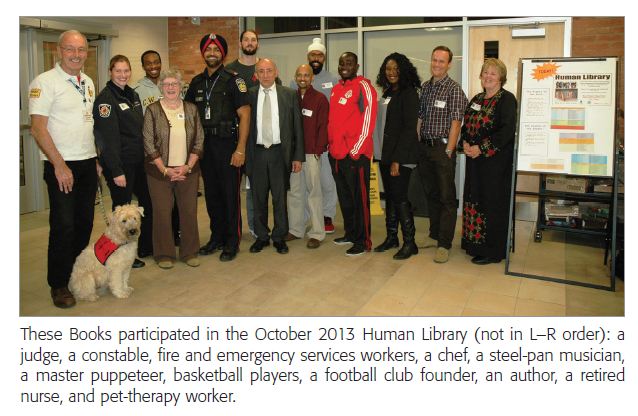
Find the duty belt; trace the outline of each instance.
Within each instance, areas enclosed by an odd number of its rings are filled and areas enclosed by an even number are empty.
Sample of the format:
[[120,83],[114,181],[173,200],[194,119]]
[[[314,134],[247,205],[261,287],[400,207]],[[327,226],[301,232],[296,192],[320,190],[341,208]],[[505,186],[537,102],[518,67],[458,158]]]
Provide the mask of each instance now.
[[442,145],[447,145],[448,143],[448,138],[435,138],[431,139],[423,138],[421,140],[422,143],[429,147],[436,147]]
[[219,135],[220,131],[220,130],[219,126],[216,126],[212,127],[207,127],[203,128],[205,135]]

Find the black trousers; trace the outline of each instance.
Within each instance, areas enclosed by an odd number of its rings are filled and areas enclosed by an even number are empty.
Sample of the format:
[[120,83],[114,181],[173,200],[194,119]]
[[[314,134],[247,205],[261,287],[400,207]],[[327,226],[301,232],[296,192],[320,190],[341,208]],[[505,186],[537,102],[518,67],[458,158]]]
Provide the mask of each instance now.
[[48,161],[44,161],[44,172],[43,177],[47,185],[50,207],[49,225],[50,229],[48,251],[47,278],[49,286],[54,289],[62,288],[67,286],[75,259],[89,243],[93,225],[97,187],[96,157],[86,160],[65,162],[73,174],[73,183],[72,190],[68,193],[60,191],[58,182],[56,178],[53,165]]
[[383,183],[386,201],[387,202],[392,202],[396,204],[408,202],[408,191],[412,170],[413,169],[400,165],[399,169],[400,176],[391,176],[390,172],[391,166],[390,164],[386,165],[379,164],[379,168]]
[[[281,145],[274,145],[267,149],[261,146],[256,146],[254,159],[255,165],[249,178],[253,197],[254,219],[255,232],[259,240],[268,241],[271,237],[274,242],[282,242],[289,230],[287,207],[287,181],[285,177],[287,171]],[[268,224],[268,203],[269,191],[272,195],[274,225],[271,236]]]
[[206,205],[210,223],[211,236],[209,241],[222,243],[226,246],[239,247],[242,231],[240,192],[241,169],[230,164],[232,155],[236,149],[237,145],[233,139],[207,135],[204,144],[204,153],[200,165],[204,185]]
[[369,251],[371,247],[370,201],[369,193],[370,181],[370,171],[371,163],[370,159],[363,155],[356,161],[348,157],[337,161],[331,155],[329,158],[336,186],[339,203],[344,221],[345,237],[354,243],[354,247],[359,247]]
[[144,161],[137,163],[123,164],[122,167],[126,180],[126,187],[121,187],[115,184],[112,171],[105,168],[103,172],[105,178],[111,194],[112,204],[113,211],[116,206],[120,206],[131,203],[132,195],[135,194],[137,198],[139,206],[144,208],[144,212],[141,223],[140,236],[138,242],[138,253],[153,253],[152,235],[153,211],[147,181],[147,176],[144,170]]

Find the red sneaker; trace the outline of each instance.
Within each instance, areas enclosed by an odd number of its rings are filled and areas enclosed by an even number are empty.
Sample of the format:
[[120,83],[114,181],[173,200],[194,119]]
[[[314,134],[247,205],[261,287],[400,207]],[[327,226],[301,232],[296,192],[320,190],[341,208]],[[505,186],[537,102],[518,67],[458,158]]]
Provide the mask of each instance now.
[[324,215],[324,219],[325,229],[326,234],[330,234],[334,233],[335,229],[335,228],[330,217],[325,217]]

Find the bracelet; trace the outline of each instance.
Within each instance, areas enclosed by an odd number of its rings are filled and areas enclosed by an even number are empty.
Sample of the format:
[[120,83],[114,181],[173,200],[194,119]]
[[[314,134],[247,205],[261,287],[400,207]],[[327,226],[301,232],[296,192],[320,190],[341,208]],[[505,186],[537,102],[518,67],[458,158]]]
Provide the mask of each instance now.
[[165,167],[163,174],[164,178],[165,177],[167,173],[167,169],[169,169]]
[[240,154],[244,154],[243,153],[236,150],[236,153],[242,155]]

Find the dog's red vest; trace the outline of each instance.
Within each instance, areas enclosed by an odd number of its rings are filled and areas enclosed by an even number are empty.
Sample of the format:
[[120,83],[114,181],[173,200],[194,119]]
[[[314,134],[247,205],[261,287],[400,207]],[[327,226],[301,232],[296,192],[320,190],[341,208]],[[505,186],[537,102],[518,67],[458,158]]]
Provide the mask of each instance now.
[[102,234],[102,235],[95,244],[94,250],[96,257],[100,263],[104,265],[109,257],[119,246],[112,242],[109,238]]

